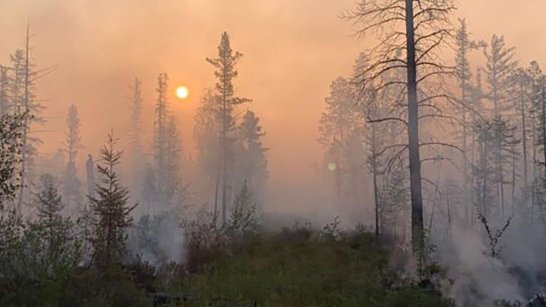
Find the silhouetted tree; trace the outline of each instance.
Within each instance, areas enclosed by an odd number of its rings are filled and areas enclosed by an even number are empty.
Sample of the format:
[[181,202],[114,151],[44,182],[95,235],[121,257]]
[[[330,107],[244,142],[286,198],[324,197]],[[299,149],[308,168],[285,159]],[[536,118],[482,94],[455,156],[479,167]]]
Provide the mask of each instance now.
[[510,77],[512,88],[511,87],[514,108],[519,114],[513,116],[517,118],[518,126],[518,136],[521,141],[521,150],[518,151],[522,153],[523,186],[523,201],[526,202],[529,198],[529,135],[528,137],[529,127],[531,103],[532,78],[527,69],[519,68],[514,71]]
[[158,78],[156,107],[155,108],[154,135],[154,162],[157,193],[156,197],[157,201],[161,201],[161,197],[163,197],[167,187],[166,188],[165,176],[167,172],[168,164],[167,166],[168,146],[168,121],[170,117],[167,97],[168,85],[167,86],[168,78],[167,74],[161,73]]
[[225,32],[221,36],[221,40],[218,49],[218,57],[214,58],[207,58],[207,60],[215,69],[215,74],[217,81],[215,88],[216,101],[219,105],[219,110],[221,118],[220,137],[220,169],[218,182],[221,183],[221,222],[223,226],[226,221],[227,208],[229,196],[228,191],[229,188],[233,189],[233,183],[229,177],[233,162],[233,147],[234,137],[233,133],[236,127],[235,121],[234,110],[235,106],[250,101],[248,99],[236,97],[233,84],[233,80],[238,76],[238,72],[235,67],[242,55],[241,53],[232,51],[229,35]]
[[39,177],[39,191],[35,196],[35,203],[37,207],[37,221],[33,226],[41,228],[45,235],[43,238],[47,243],[47,257],[53,264],[59,261],[62,263],[68,262],[75,264],[79,257],[80,253],[80,244],[75,238],[73,231],[73,224],[70,219],[62,214],[64,207],[61,196],[58,190],[58,184],[56,178],[49,174],[44,174]]
[[167,132],[166,161],[165,160],[166,166],[165,173],[157,175],[165,177],[164,203],[170,206],[175,205],[180,205],[183,197],[183,185],[181,176],[182,144],[181,137],[175,117],[171,116],[168,122]]
[[213,211],[218,213],[218,198],[221,168],[220,153],[221,108],[217,100],[219,98],[210,90],[205,90],[194,118],[195,123],[193,131],[193,136],[196,146],[196,161],[203,174],[205,175],[203,186],[211,189],[214,203]]
[[259,200],[263,192],[265,182],[268,177],[267,162],[266,153],[268,149],[263,144],[262,138],[265,134],[262,129],[259,118],[251,111],[247,111],[244,115],[241,123],[239,127],[239,140],[242,147],[238,157],[240,167],[241,177],[254,197]]
[[130,137],[129,141],[131,157],[132,185],[133,188],[140,188],[142,185],[142,180],[144,168],[144,164],[142,162],[144,158],[143,152],[142,135],[142,104],[143,100],[141,90],[141,81],[136,77],[131,87],[132,94],[131,92],[130,121]]
[[477,112],[474,99],[475,95],[475,90],[472,85],[472,76],[469,58],[471,51],[483,46],[484,43],[475,42],[470,37],[465,19],[459,19],[459,26],[457,30],[455,40],[457,50],[455,58],[459,95],[458,111],[461,115],[460,119],[461,137],[461,146],[463,153],[463,185],[465,216],[469,221],[472,211],[471,203],[469,181],[470,175],[468,172],[470,166],[469,162],[473,154],[470,150],[469,145],[470,133],[474,112]]
[[[356,20],[361,27],[357,33],[362,34],[375,30],[379,37],[379,43],[372,51],[370,55],[370,67],[361,74],[368,76],[361,81],[369,83],[377,82],[376,90],[380,91],[391,86],[406,85],[407,104],[402,105],[407,116],[407,122],[398,116],[377,119],[383,121],[393,120],[405,122],[407,126],[410,178],[410,183],[412,214],[412,239],[414,251],[421,256],[424,252],[424,241],[423,204],[420,147],[434,144],[420,144],[419,135],[419,120],[428,115],[418,110],[430,107],[434,109],[432,101],[438,98],[445,98],[445,93],[433,92],[427,95],[423,85],[431,79],[451,71],[438,60],[437,51],[450,36],[450,17],[455,8],[451,0],[375,0],[358,2],[356,10],[349,14],[348,18]],[[404,69],[406,73],[406,79],[381,79],[387,72],[397,69]]]
[[[475,123],[475,130],[478,136],[479,153],[478,154],[478,161],[474,168],[476,179],[478,194],[478,209],[487,217],[494,213],[501,217],[505,216],[505,208],[499,200],[502,196],[497,192],[492,194],[490,184],[496,187],[512,182],[506,180],[511,177],[507,174],[510,170],[514,153],[514,145],[520,144],[515,135],[516,127],[507,120],[498,115],[492,119],[479,121]],[[492,199],[502,206],[498,206],[495,212],[490,206]],[[500,160],[497,151],[500,143]],[[500,168],[503,173],[498,173]]]
[[89,197],[94,218],[93,226],[94,230],[91,240],[94,250],[94,261],[100,267],[105,267],[120,263],[126,251],[127,230],[132,224],[131,212],[137,205],[128,206],[129,191],[121,185],[120,180],[115,168],[120,162],[122,153],[114,148],[118,141],[111,132],[108,136],[107,142],[101,150],[101,156],[102,164],[97,164],[97,171],[101,177],[99,182],[96,187],[96,197]]
[[67,153],[68,159],[63,175],[63,195],[65,203],[69,210],[75,210],[75,205],[79,205],[81,198],[81,183],[77,173],[76,161],[78,150],[82,148],[80,133],[80,120],[78,114],[78,110],[75,105],[71,105],[68,109],[68,115],[66,119],[67,128],[65,144],[66,148],[65,151]]
[[[318,140],[325,150],[325,163],[333,173],[334,177],[334,185],[337,205],[344,209],[348,206],[346,197],[347,185],[351,178],[348,178],[349,166],[355,156],[349,155],[348,145],[356,143],[362,144],[363,139],[363,135],[354,131],[361,130],[362,125],[357,98],[354,86],[347,80],[341,77],[333,81],[330,87],[330,95],[325,99],[326,105],[326,109],[321,115],[319,123],[319,136]],[[360,158],[364,157],[363,147]],[[360,156],[357,152],[356,156]]]
[[47,69],[37,72],[31,58],[30,31],[30,25],[27,24],[25,44],[24,50],[17,50],[13,59],[13,67],[16,76],[13,83],[14,91],[12,94],[13,103],[16,112],[23,112],[27,114],[23,128],[23,139],[24,147],[21,166],[21,187],[19,191],[18,206],[18,211],[22,213],[22,207],[25,197],[26,185],[30,182],[36,154],[36,144],[41,141],[32,134],[32,125],[36,123],[44,123],[45,121],[40,115],[45,107],[35,99],[34,88],[37,79],[51,71],[51,69]]

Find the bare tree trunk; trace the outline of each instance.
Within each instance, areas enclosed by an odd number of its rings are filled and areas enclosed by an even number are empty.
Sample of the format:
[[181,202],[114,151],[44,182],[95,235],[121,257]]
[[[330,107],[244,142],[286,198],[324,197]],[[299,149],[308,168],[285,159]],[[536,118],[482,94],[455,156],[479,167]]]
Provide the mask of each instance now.
[[[533,163],[536,163],[537,159],[537,145],[538,139],[537,134],[536,119],[534,116],[531,121],[532,141],[532,159]],[[533,183],[531,191],[531,209],[532,215],[534,218],[534,212],[536,201],[536,180],[537,174],[536,167],[531,167],[532,173]]]
[[513,216],[514,212],[515,197],[516,185],[516,165],[517,161],[516,156],[516,151],[515,153],[516,147],[514,143],[512,146],[512,169],[511,188],[511,213]]
[[[483,178],[482,186],[481,201],[482,210],[483,214],[487,217],[487,202],[486,204],[487,198],[487,176],[484,172],[484,174],[482,174]],[[484,169],[488,168],[487,167],[487,148],[488,150],[487,144],[482,144],[481,163]]]
[[[378,144],[379,142],[378,137],[377,126],[373,125],[370,126],[371,132],[370,148],[371,150],[371,162],[373,181],[374,204],[375,212],[375,234],[376,242],[379,242],[379,238],[381,230],[381,224],[382,222],[380,218],[380,205],[378,181],[379,170],[378,163]],[[374,113],[378,113],[377,110],[377,102],[375,94],[373,97],[374,109]]]
[[528,190],[527,192],[528,184],[528,158],[527,137],[526,122],[526,118],[525,114],[526,112],[523,85],[520,81],[520,107],[521,115],[522,145],[523,161],[524,167],[523,165],[524,179],[524,190],[525,194],[524,199],[526,202],[528,198]]
[[[221,219],[222,227],[224,227],[226,223],[227,207],[226,209],[227,204],[226,200],[227,194],[227,188],[226,184],[227,178],[227,167],[226,163],[227,147],[227,139],[226,141],[228,125],[226,115],[227,117],[227,99],[226,86],[225,82],[223,87],[222,106],[222,151],[221,149],[222,155],[221,163],[222,169],[222,198]],[[225,68],[224,70],[224,76],[223,80],[226,80],[225,73]]]
[[378,197],[379,197],[377,178],[377,172],[374,164],[373,178],[374,192],[375,212],[375,234],[376,240],[379,239],[380,232],[379,213],[379,201]]
[[408,102],[408,133],[409,155],[410,183],[412,216],[412,244],[414,252],[422,254],[424,246],[423,211],[422,189],[419,144],[419,122],[418,113],[416,57],[415,42],[414,23],[413,0],[406,0],[406,14],[405,18],[406,26],[407,76]]
[[213,213],[214,211],[213,217],[214,221],[214,226],[217,227],[218,211],[218,201],[219,187],[221,172],[221,162],[219,159],[218,164],[218,168],[216,176],[215,189],[214,204]]
[[[28,129],[30,123],[27,116],[25,116],[25,122],[23,126],[23,146],[21,164],[21,186],[19,194],[17,209],[18,214],[22,216],[22,207],[24,199],[25,188],[27,176],[27,166],[28,134]],[[29,32],[30,30],[30,26],[27,22],[26,34],[25,49],[25,72],[24,79],[25,86],[24,93],[24,111],[29,113],[30,107],[29,96],[30,78],[29,74],[30,66],[29,60],[30,50],[30,36]]]
[[[544,183],[546,179],[546,86],[543,84],[541,84],[542,89],[541,92],[541,107],[542,111],[541,116],[542,116],[541,121],[542,139],[541,141],[543,149],[543,159],[544,165],[543,163],[544,171],[544,178],[541,182],[542,187],[541,187],[544,191]],[[543,208],[545,204],[540,204],[541,211],[542,213],[541,215],[544,220]]]
[[466,103],[466,98],[465,100],[466,95],[465,91],[466,83],[463,77],[462,79],[461,90],[462,104],[463,102],[462,111],[462,123],[463,133],[462,137],[463,163],[463,180],[464,198],[464,202],[465,218],[470,222],[470,205],[468,189],[468,155],[467,157],[468,151],[467,136]]

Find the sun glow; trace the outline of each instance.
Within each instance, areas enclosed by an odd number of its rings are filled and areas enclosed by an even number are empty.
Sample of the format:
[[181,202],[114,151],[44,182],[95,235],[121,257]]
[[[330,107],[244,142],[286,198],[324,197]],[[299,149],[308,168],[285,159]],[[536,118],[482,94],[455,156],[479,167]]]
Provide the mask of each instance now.
[[189,95],[189,91],[187,87],[185,86],[178,86],[176,89],[176,96],[180,99],[182,100],[188,98]]

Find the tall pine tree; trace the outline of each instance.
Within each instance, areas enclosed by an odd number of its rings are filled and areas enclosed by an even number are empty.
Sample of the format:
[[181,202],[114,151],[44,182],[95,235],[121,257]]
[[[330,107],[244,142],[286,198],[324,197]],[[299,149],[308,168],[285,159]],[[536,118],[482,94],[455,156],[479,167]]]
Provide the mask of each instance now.
[[[214,67],[217,80],[215,88],[215,92],[216,100],[219,105],[219,111],[221,120],[221,124],[219,133],[220,139],[220,166],[218,176],[218,181],[221,188],[220,196],[216,195],[216,198],[220,197],[221,203],[221,222],[223,226],[226,222],[228,201],[230,197],[229,191],[234,189],[230,173],[233,167],[233,153],[234,133],[236,126],[235,121],[234,108],[238,105],[249,101],[248,99],[236,97],[234,88],[233,81],[239,74],[235,67],[242,56],[240,52],[234,52],[231,46],[229,35],[225,32],[221,36],[221,40],[218,49],[218,56],[215,58],[207,58],[207,61]],[[219,214],[215,211],[215,215]]]

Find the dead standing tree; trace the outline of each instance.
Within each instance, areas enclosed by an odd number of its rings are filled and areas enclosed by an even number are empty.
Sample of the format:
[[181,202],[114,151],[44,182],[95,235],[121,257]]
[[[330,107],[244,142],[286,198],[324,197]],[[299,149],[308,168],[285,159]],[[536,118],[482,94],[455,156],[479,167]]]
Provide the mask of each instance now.
[[[361,73],[368,77],[362,78],[364,83],[380,83],[375,86],[378,91],[397,85],[404,85],[407,96],[407,104],[404,109],[407,114],[407,121],[397,116],[372,119],[373,122],[382,122],[391,120],[404,121],[407,127],[409,158],[411,201],[412,241],[414,253],[422,254],[424,245],[423,204],[421,169],[420,146],[428,146],[419,142],[419,121],[428,114],[419,115],[419,108],[431,109],[433,114],[437,112],[433,102],[437,99],[446,98],[447,94],[437,93],[418,97],[418,93],[425,82],[454,71],[441,63],[437,55],[437,51],[451,36],[450,16],[456,8],[451,0],[362,0],[357,5],[356,9],[348,13],[346,17],[360,26],[357,35],[363,35],[368,32],[374,32],[380,41],[370,52],[371,66]],[[406,80],[399,79],[383,81],[382,76],[388,72],[397,69],[404,69],[406,73]]]

